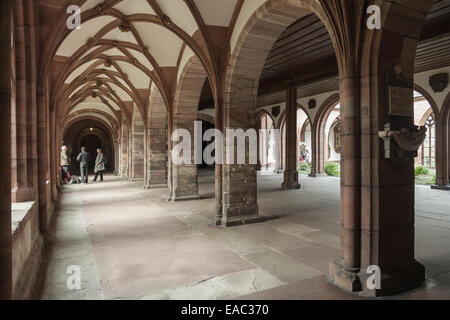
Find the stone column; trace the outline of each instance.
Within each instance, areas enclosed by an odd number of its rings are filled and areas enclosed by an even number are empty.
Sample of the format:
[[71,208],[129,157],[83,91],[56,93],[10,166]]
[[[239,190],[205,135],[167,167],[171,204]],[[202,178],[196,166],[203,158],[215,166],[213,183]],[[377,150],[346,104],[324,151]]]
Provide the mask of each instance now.
[[39,156],[38,160],[39,168],[39,181],[38,185],[39,191],[39,206],[40,228],[41,232],[47,232],[53,210],[53,204],[51,200],[51,164],[50,157],[51,159],[50,148],[50,127],[49,110],[47,86],[43,84],[39,87],[38,96],[38,128]]
[[144,178],[144,141],[145,127],[143,119],[138,108],[135,106],[133,117],[132,132],[132,167],[131,180],[140,180]]
[[27,57],[26,53],[27,45],[27,41],[24,12],[23,3],[18,2],[14,5],[18,7],[14,10],[15,16],[15,52],[16,74],[16,95],[15,126],[14,131],[16,135],[13,138],[14,149],[16,158],[12,160],[15,165],[15,171],[13,185],[12,202],[19,202],[31,200],[32,196],[32,190],[28,188],[27,149],[27,139],[29,132],[27,132],[27,113],[28,109],[27,105],[30,101],[27,101]]
[[[210,220],[210,224],[214,226],[220,226],[222,218],[223,211],[222,198],[222,172],[223,168],[222,166],[222,162],[216,159],[215,170],[215,190],[216,208],[215,213],[212,219]],[[223,130],[223,100],[220,98],[215,100],[215,129],[220,131],[222,134]],[[223,144],[223,135],[218,135],[220,136],[215,137],[215,141],[221,141]],[[218,154],[217,143],[216,144],[216,154]]]
[[11,299],[12,295],[12,242],[11,219],[11,9],[12,4],[10,0],[5,0],[0,2],[0,58],[0,97],[0,143],[2,146],[2,153],[0,159],[0,171],[1,169],[0,190],[0,299]]
[[341,137],[342,141],[341,166],[341,204],[340,213],[341,235],[341,258],[330,265],[330,272],[336,284],[345,288],[350,291],[361,291],[361,283],[358,276],[361,266],[361,195],[361,142],[360,105],[360,79],[355,75],[349,75],[348,77],[342,76],[340,81],[341,97],[341,112],[342,126]]
[[436,131],[436,185],[431,186],[432,189],[443,190],[450,191],[450,149],[449,145],[450,135],[450,98],[449,101],[444,102],[439,119],[440,123],[439,130]]
[[194,163],[194,138],[195,140],[194,127],[196,118],[193,118],[191,114],[178,114],[174,116],[174,130],[180,129],[184,129],[190,132],[191,136],[191,159],[190,164],[176,164],[172,162],[172,184],[173,192],[171,197],[169,200],[174,202],[188,200],[196,200],[200,198],[198,192],[198,183],[197,164]]
[[120,172],[122,177],[127,177],[128,175],[128,161],[129,155],[128,157],[129,141],[129,131],[126,118],[125,116],[122,116],[121,133],[121,157],[120,166],[121,164]]
[[[415,234],[415,189],[413,156],[403,158],[399,161],[386,158],[383,141],[378,135],[388,121],[392,130],[413,129],[414,125],[413,91],[414,67],[414,55],[426,17],[432,6],[433,1],[411,0],[407,2],[395,1],[388,4],[380,4],[384,23],[382,30],[368,31],[365,26],[348,19],[342,21],[342,17],[349,17],[357,13],[364,18],[366,9],[361,3],[338,0],[332,3],[336,8],[327,14],[334,19],[336,24],[343,26],[339,38],[346,40],[335,46],[341,50],[337,55],[340,66],[342,163],[341,178],[341,238],[342,256],[330,265],[330,275],[336,285],[350,291],[361,291],[370,296],[391,295],[421,284],[425,278],[425,268],[415,260],[414,240]],[[373,272],[368,274],[369,267],[376,267],[379,271],[380,286],[376,288],[367,285],[367,281]],[[399,151],[398,155],[407,155]]]
[[146,188],[150,189],[167,187],[166,170],[166,161],[167,123],[167,113],[163,98],[158,90],[152,97],[148,122],[147,139],[147,144],[146,148],[147,156],[147,173]]
[[286,91],[286,162],[286,167],[284,173],[284,181],[281,187],[285,190],[292,189],[300,189],[300,186],[298,178],[298,174],[296,166],[297,162],[297,115],[297,90],[294,86],[289,86]]

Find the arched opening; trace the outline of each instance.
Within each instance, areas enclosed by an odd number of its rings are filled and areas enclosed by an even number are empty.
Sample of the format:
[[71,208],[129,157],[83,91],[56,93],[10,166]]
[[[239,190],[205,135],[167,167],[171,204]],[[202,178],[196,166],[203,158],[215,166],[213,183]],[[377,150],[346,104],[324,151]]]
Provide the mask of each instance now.
[[[305,110],[307,110],[299,105],[297,109],[296,142],[296,165],[297,171],[301,174],[307,175],[310,174],[312,166],[311,165],[312,148],[313,144],[311,122],[310,117]],[[281,160],[282,168],[286,168],[286,116],[287,115],[283,114],[281,119]]]
[[91,155],[91,160],[89,164],[89,172],[91,175],[94,171],[95,160],[97,153],[97,148],[101,148],[103,153],[106,158],[106,173],[112,173],[115,171],[116,161],[114,143],[110,129],[104,124],[98,120],[92,119],[77,119],[66,128],[63,138],[64,145],[67,145],[67,152],[71,160],[70,167],[70,174],[80,175],[80,169],[79,164],[76,160],[77,156],[80,152],[82,147],[86,147],[87,151]]
[[272,172],[277,171],[277,159],[279,156],[279,136],[276,132],[276,127],[272,117],[269,113],[263,111],[259,113],[257,121],[258,137],[258,169],[264,172]]
[[[341,134],[340,130],[341,128],[339,94],[334,94],[327,99],[326,99],[320,107],[315,117],[313,129],[314,141],[313,148],[311,176],[318,176],[327,175],[326,168],[328,162],[334,163],[331,167],[335,168],[340,165],[342,146]],[[339,170],[333,170],[335,175],[339,173]]]
[[415,170],[416,184],[427,185],[435,185],[436,169],[437,141],[437,119],[435,111],[436,109],[431,105],[435,102],[429,102],[425,95],[421,93],[426,91],[416,86],[419,91],[414,91],[414,124],[421,127],[426,126],[426,137],[418,151],[417,157],[415,159]]

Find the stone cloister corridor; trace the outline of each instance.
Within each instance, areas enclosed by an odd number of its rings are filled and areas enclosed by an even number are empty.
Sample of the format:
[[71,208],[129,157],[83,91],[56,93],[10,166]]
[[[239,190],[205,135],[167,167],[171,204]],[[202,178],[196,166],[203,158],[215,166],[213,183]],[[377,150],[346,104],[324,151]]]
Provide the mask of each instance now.
[[0,300],[100,300],[266,300],[378,300],[450,299],[450,0],[0,0],[0,262]]
[[[217,299],[361,299],[361,297],[351,296],[332,286],[327,279],[328,262],[339,251],[339,179],[330,177],[317,179],[302,176],[303,190],[284,192],[278,188],[283,175],[263,174],[258,177],[261,215],[265,218],[265,222],[226,229],[216,229],[207,223],[208,211],[214,207],[214,199],[207,199],[169,204],[165,193],[157,189],[149,193],[141,188],[139,184],[109,175],[103,184],[64,186],[55,231],[50,237],[48,255],[44,260],[43,286],[38,297],[44,299]],[[419,185],[416,190],[417,197],[416,220],[416,258],[427,267],[427,281],[417,289],[388,299],[450,299],[450,248],[446,245],[450,239],[450,195],[444,191],[435,191]],[[66,270],[69,265],[81,265],[83,290],[70,291],[66,287]],[[213,171],[200,171],[200,194],[206,194],[213,185]],[[439,205],[429,206],[439,200]]]

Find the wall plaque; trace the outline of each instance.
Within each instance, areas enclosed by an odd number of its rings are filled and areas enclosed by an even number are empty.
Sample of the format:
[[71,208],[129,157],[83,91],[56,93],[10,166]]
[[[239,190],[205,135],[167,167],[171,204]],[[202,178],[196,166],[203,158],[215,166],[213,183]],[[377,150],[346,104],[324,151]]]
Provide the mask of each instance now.
[[401,87],[397,86],[389,86],[389,114],[392,116],[414,117],[414,109],[413,90],[410,88]]

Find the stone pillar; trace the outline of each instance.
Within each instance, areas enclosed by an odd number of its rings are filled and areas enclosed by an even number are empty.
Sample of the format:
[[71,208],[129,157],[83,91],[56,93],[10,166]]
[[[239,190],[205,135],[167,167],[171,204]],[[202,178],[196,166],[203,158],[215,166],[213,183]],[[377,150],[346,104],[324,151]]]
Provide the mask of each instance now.
[[51,159],[50,148],[50,124],[47,85],[42,84],[39,88],[38,95],[38,128],[39,156],[38,160],[39,168],[39,181],[38,185],[39,191],[39,206],[40,228],[41,232],[47,232],[53,211],[53,204],[51,198],[51,164],[50,157]]
[[153,94],[149,114],[147,136],[147,171],[146,188],[150,189],[157,188],[163,188],[167,187],[166,170],[167,154],[167,113],[163,98],[159,92],[159,91]]
[[135,106],[133,115],[132,134],[132,167],[131,180],[139,180],[144,178],[144,143],[145,125],[141,114],[138,108]]
[[128,157],[129,141],[129,131],[127,121],[125,116],[122,116],[121,133],[121,160],[120,162],[121,166],[120,171],[122,177],[127,177],[128,175],[128,161],[129,155]]
[[16,159],[11,159],[15,165],[14,181],[12,181],[13,186],[12,201],[17,202],[28,201],[32,199],[32,190],[28,188],[27,149],[27,139],[29,132],[27,132],[27,113],[28,109],[27,92],[27,41],[24,12],[23,3],[16,3],[17,8],[14,10],[15,16],[15,52],[16,74],[16,92],[15,129],[14,127],[15,136],[13,141]]
[[[413,129],[414,121],[413,95],[414,55],[426,17],[432,6],[433,1],[396,1],[380,5],[384,23],[382,30],[367,31],[364,24],[341,19],[357,14],[364,18],[366,8],[360,3],[337,0],[328,13],[336,25],[344,26],[339,38],[346,40],[335,46],[341,50],[337,55],[340,67],[342,163],[341,169],[341,257],[330,264],[330,275],[336,285],[350,291],[363,291],[365,295],[377,296],[394,294],[421,284],[425,278],[425,268],[415,260],[414,246],[415,226],[415,189],[413,156],[400,162],[386,159],[383,140],[378,135],[388,121],[391,125],[392,130]],[[373,289],[366,285],[371,273],[366,272],[371,265],[380,269],[380,287]]]
[[450,97],[444,103],[439,116],[439,124],[440,122],[439,130],[436,131],[436,185],[431,186],[432,189],[443,190],[450,191],[450,149],[449,145],[450,139]]
[[350,291],[359,291],[362,289],[360,280],[358,274],[361,267],[361,174],[361,151],[360,96],[359,78],[355,75],[350,75],[346,77],[341,75],[340,85],[341,95],[341,114],[342,124],[341,139],[342,143],[341,164],[341,204],[340,213],[341,235],[341,258],[330,265],[330,272],[336,284]]
[[2,146],[2,153],[0,159],[0,171],[1,169],[0,190],[0,299],[11,299],[12,295],[12,241],[11,218],[11,27],[12,23],[11,18],[11,6],[12,4],[10,0],[5,0],[0,2],[0,58],[0,97],[0,143]]
[[281,187],[285,190],[292,189],[300,189],[300,184],[299,184],[297,168],[296,169],[297,161],[297,90],[294,86],[289,86],[286,91],[286,162],[286,167],[284,173],[284,181]]
[[196,119],[190,114],[178,114],[174,116],[174,130],[180,129],[184,129],[190,132],[191,138],[191,159],[190,164],[176,164],[172,162],[172,186],[173,192],[170,201],[196,200],[200,198],[198,192],[198,183],[197,164],[194,163],[194,142],[195,136],[194,131],[194,127]]
[[[256,105],[254,97],[248,95],[244,89],[239,95],[239,103],[224,103],[224,109],[223,130],[224,138],[222,174],[222,217],[220,225],[224,227],[253,223],[263,220],[258,214],[257,195],[257,160],[258,156],[257,151],[257,132],[253,131],[254,135],[254,139],[247,139],[244,143],[245,150],[238,147],[236,139],[228,136],[232,130],[241,130],[251,132],[256,129],[256,108],[248,108],[248,106]],[[245,86],[248,88],[248,82],[243,78],[237,80],[236,87]],[[237,164],[237,155],[245,154],[245,164]],[[255,154],[251,155],[255,158],[254,164],[250,162],[250,151]],[[234,159],[230,158],[233,153]]]
[[[216,208],[214,216],[210,220],[210,224],[214,226],[220,226],[222,218],[223,211],[222,198],[223,195],[222,190],[222,171],[223,169],[222,162],[216,159],[215,170],[215,190]],[[222,134],[223,130],[223,101],[220,97],[219,99],[215,98],[215,129],[220,131]],[[223,144],[223,135],[215,136],[215,141],[221,141]],[[218,144],[216,142],[216,155],[218,151],[217,146]]]

